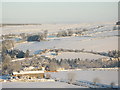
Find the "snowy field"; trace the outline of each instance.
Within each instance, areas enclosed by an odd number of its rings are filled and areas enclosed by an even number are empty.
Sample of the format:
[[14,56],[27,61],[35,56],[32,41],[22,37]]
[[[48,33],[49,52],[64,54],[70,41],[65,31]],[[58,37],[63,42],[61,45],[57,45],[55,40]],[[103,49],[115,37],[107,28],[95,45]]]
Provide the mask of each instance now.
[[110,85],[111,82],[114,82],[116,86],[117,84],[118,86],[118,71],[106,71],[108,70],[102,71],[104,70],[100,71],[99,70],[97,71],[87,70],[89,71],[85,70],[84,71],[82,70],[80,71],[64,71],[51,73],[52,77],[59,78],[60,79],[67,80],[68,78],[68,74],[73,73],[74,73],[75,77],[75,80],[85,81],[89,81],[93,82],[94,79],[97,78],[99,79],[99,83]]
[[97,55],[90,53],[76,52],[60,52],[56,57],[56,53],[54,52],[49,52],[47,53],[46,53],[43,55],[51,58],[56,58],[57,60],[64,59],[71,59],[80,58],[82,60],[88,59],[89,60],[97,59],[106,58],[110,58],[106,56]]
[[15,26],[17,25],[11,26],[0,27],[0,30],[2,27],[2,33],[5,34],[13,33],[17,34],[18,33],[19,35],[20,32],[27,33],[33,33],[37,32],[35,33],[40,32],[44,30],[47,30],[51,33],[56,32],[60,30],[68,29],[83,28],[88,28],[93,27],[93,28],[100,25],[111,25],[112,24],[113,27],[113,23],[109,22],[111,23],[108,22],[109,23],[89,23],[91,24],[86,23],[74,24],[48,24],[34,25],[19,25]]
[[2,88],[85,88],[85,87],[73,85],[65,83],[59,82],[4,82],[6,83],[2,83]]
[[87,59],[90,60],[102,58],[107,58],[109,57],[98,55],[96,55],[88,53],[82,53],[68,52],[64,52],[56,56],[56,59],[70,59],[68,58],[72,59],[79,58],[83,60]]

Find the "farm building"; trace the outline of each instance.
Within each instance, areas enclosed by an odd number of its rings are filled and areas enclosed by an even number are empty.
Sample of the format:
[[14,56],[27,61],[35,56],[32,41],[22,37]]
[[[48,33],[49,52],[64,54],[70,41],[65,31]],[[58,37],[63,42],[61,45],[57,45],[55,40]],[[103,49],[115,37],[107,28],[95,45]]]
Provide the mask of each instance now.
[[40,70],[42,71],[25,71],[17,72],[13,72],[13,76],[15,76],[19,78],[23,78],[23,77],[28,79],[35,78],[44,78],[44,71]]

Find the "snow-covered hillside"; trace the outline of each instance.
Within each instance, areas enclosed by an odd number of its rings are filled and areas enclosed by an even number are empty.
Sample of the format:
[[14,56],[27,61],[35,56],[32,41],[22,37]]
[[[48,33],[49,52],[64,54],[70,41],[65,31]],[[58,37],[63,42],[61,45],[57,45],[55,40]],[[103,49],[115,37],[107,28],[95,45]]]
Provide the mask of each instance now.
[[[18,34],[23,33],[34,33],[43,32],[44,30],[48,30],[48,33],[49,35],[46,41],[34,42],[36,41],[29,42],[25,41],[25,42],[18,43],[15,45],[15,49],[19,49],[24,51],[25,53],[27,49],[28,50],[30,51],[30,54],[38,54],[44,49],[61,49],[80,50],[98,52],[107,52],[111,50],[118,50],[118,31],[115,29],[114,31],[113,27],[116,26],[112,23],[98,23],[94,24],[51,24],[31,25],[24,25],[18,26],[20,25],[14,26],[4,26],[3,29],[3,34],[16,33]],[[116,84],[114,85],[118,85],[118,71],[98,70],[97,71],[91,70],[75,70],[73,71],[68,71],[54,72],[50,73],[53,78],[61,79],[65,80],[68,79],[68,74],[70,73],[74,73],[75,76],[75,80],[82,81],[88,81],[93,82],[94,78],[98,78],[101,84],[105,84],[109,85],[113,82]],[[70,85],[66,83],[58,82],[31,82],[27,83],[19,82],[5,82],[7,83],[3,83],[3,88],[17,88],[21,87],[28,88],[83,88],[82,86]],[[43,54],[46,56],[53,56],[53,58],[60,59],[70,59],[79,58],[84,60],[86,59],[90,59],[109,58],[109,57],[91,53],[79,52],[59,52],[57,56],[55,53],[56,52],[52,52],[56,55],[52,55],[51,52],[47,52]],[[67,29],[74,30],[80,30],[87,29],[87,32],[86,30],[82,36],[82,34],[80,35],[74,36],[58,37],[54,36],[52,37],[50,36],[51,34],[54,35],[59,31],[64,30],[69,30]]]
[[[117,30],[113,30],[113,27],[116,25],[109,23],[111,24],[50,24],[36,25],[18,26],[8,26],[3,28],[6,29],[2,31],[8,31],[8,30],[12,32],[19,32],[16,30],[20,30],[21,34],[22,32],[26,32],[28,33],[34,31],[34,33],[37,32],[45,30],[48,30],[49,33],[53,32],[55,33],[61,30],[72,29],[72,30],[81,29],[81,28],[83,29],[85,28],[89,30],[85,32],[84,35],[80,36],[62,37],[49,37],[48,35],[48,41],[34,42],[29,42],[17,44],[15,48],[17,49],[24,50],[22,51],[30,50],[30,54],[37,54],[40,50],[47,49],[53,49],[54,47],[60,49],[58,48],[71,49],[85,49],[87,51],[108,52],[106,51],[113,50],[117,50],[118,48],[118,32]],[[72,56],[84,58],[81,56],[85,56],[84,59],[86,58],[90,58],[90,57],[95,59],[98,58],[102,58],[101,56],[97,56],[88,54],[75,54]],[[70,53],[66,55],[66,53],[65,52],[66,57],[65,55],[66,58],[70,58],[71,54]],[[63,57],[65,56],[62,53],[61,55],[56,58]],[[30,29],[34,28],[33,29],[33,30]]]

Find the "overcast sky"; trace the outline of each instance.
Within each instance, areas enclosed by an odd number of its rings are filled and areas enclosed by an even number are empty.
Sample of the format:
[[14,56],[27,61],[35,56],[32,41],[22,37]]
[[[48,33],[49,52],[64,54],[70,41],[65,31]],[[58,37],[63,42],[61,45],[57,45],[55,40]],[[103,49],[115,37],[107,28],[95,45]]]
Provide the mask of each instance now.
[[6,2],[2,3],[2,13],[3,23],[80,23],[97,22],[116,22],[118,19],[118,3],[116,2]]

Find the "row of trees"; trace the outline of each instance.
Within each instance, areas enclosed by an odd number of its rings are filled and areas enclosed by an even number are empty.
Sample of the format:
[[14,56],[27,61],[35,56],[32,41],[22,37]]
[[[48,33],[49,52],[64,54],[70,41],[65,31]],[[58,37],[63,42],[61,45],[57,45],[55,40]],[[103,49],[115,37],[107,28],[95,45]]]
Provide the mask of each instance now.
[[61,37],[72,36],[74,34],[80,35],[84,33],[82,32],[89,31],[86,29],[79,29],[75,30],[67,29],[69,30],[64,30],[60,31],[57,33],[57,37]]
[[47,66],[51,68],[48,69],[53,70],[55,70],[61,67],[61,68],[68,69],[83,68],[98,68],[113,67],[117,67],[118,66],[118,62],[120,61],[107,60],[109,61],[102,61],[101,59],[95,60],[87,60],[89,59],[84,60],[80,60],[80,58],[76,58],[78,59],[63,59],[59,60],[53,59],[48,62],[49,63],[51,63]]
[[118,50],[113,50],[111,51],[110,51],[107,53],[109,57],[116,57],[114,58],[120,57],[119,54],[120,56],[120,51]]
[[[96,29],[104,27],[105,26],[96,26],[98,27],[90,28],[88,29],[90,30],[83,28],[84,29],[78,28],[72,29],[62,30],[57,33],[58,38],[59,37],[72,36],[74,34],[80,35],[84,33],[83,32]],[[120,28],[119,26],[115,26],[114,25],[113,30],[119,30]]]
[[[116,58],[120,57],[120,50],[112,50],[107,52],[95,53],[97,54],[105,56],[107,56],[111,57]],[[94,53],[96,52],[91,52]]]
[[2,35],[1,38],[4,39],[8,39],[13,38],[17,36],[17,34],[4,34],[6,35]]
[[105,26],[101,25],[100,26],[89,28],[90,29],[84,28],[80,28],[70,29],[62,30],[57,33],[58,38],[59,37],[72,36],[74,34],[79,35],[83,35],[85,31],[86,32],[87,31],[96,29],[104,27]]
[[81,60],[80,58],[72,59],[62,59],[58,60],[54,58],[52,59],[51,59],[47,57],[43,57],[35,58],[35,57],[30,60],[26,60],[28,59],[21,61],[13,62],[9,62],[11,61],[11,57],[7,54],[8,55],[5,55],[3,62],[3,67],[2,69],[3,73],[12,73],[12,71],[18,71],[22,70],[26,67],[30,67],[31,66],[35,67],[40,70],[41,70],[43,65],[44,65],[46,70],[49,71],[55,71],[59,69],[60,68],[69,69],[88,68],[107,68],[114,67],[118,67],[118,65],[119,61],[115,61],[110,59],[111,60],[103,61],[102,60],[102,59],[95,60],[91,60],[85,59],[87,60]]

